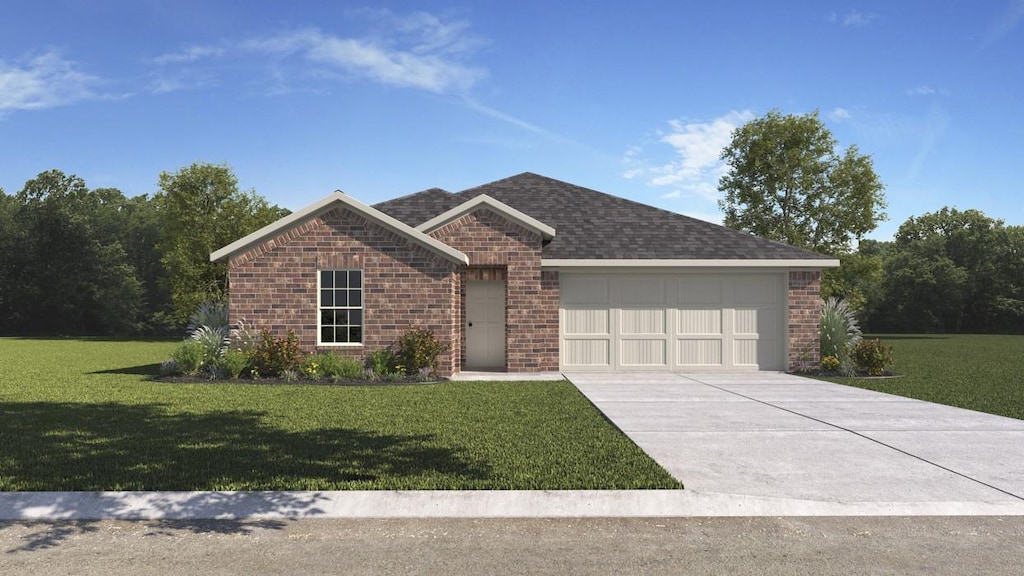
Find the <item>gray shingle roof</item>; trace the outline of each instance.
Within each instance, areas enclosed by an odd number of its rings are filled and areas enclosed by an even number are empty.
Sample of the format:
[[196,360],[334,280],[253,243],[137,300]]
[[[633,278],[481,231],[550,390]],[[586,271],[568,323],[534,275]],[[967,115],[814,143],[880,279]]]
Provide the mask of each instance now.
[[542,251],[545,259],[700,259],[753,260],[774,259],[831,260],[829,257],[640,203],[531,173],[524,173],[452,194],[436,188],[377,204],[375,208],[413,227],[481,194],[485,194],[555,228],[557,235]]

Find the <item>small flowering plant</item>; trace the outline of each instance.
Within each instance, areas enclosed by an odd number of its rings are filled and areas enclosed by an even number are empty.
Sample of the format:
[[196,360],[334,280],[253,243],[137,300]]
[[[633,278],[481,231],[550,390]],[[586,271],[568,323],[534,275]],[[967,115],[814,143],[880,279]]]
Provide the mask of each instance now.
[[821,359],[820,365],[822,370],[828,372],[835,372],[839,370],[841,366],[841,361],[836,357],[831,355],[827,355]]

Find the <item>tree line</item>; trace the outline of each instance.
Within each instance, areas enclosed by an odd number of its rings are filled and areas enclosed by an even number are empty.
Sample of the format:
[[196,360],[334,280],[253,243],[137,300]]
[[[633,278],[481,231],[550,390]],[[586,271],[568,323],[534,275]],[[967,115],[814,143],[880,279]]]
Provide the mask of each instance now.
[[882,333],[991,332],[1024,333],[1024,226],[1010,226],[979,211],[949,208],[910,218],[902,224],[892,241],[882,242],[863,238],[886,218],[884,188],[873,167],[871,158],[850,145],[842,154],[836,153],[836,140],[815,112],[802,115],[785,115],[775,110],[736,129],[721,156],[728,169],[718,184],[725,197],[719,202],[727,226],[838,258],[842,266],[823,274],[821,295],[843,297],[858,316],[862,329]]
[[39,174],[13,195],[0,190],[0,335],[166,336],[180,334],[188,319],[202,301],[223,299],[227,291],[225,265],[209,263],[209,253],[287,214],[287,210],[272,205],[253,191],[239,191],[237,179],[228,166],[200,162],[160,176],[158,193],[128,197],[115,188],[89,188],[83,179],[54,169]]
[[[719,183],[727,226],[839,258],[841,267],[823,274],[822,295],[843,297],[858,314],[862,328],[876,332],[1024,332],[1024,226],[1010,226],[979,211],[949,208],[910,218],[902,224],[891,242],[864,239],[886,216],[882,182],[874,172],[871,158],[852,145],[841,154],[835,151],[836,141],[816,113],[789,116],[773,110],[737,129],[721,155],[728,168]],[[82,179],[54,169],[40,174],[12,196],[0,191],[0,335],[178,335],[200,303],[226,298],[226,265],[209,263],[208,256],[213,251],[289,213],[252,191],[240,191],[230,167],[196,162],[173,173],[160,173],[158,193],[129,198],[114,188],[89,189]]]

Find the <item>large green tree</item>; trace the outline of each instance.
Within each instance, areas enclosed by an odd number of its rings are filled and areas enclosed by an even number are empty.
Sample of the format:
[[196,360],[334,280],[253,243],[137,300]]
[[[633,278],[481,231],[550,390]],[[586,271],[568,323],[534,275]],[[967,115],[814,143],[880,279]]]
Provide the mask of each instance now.
[[155,197],[161,223],[161,232],[158,246],[162,256],[161,261],[167,273],[167,284],[176,320],[182,325],[202,301],[224,299],[227,289],[226,266],[208,261],[211,252],[276,220],[288,212],[271,204],[251,191],[241,192],[237,180],[229,166],[198,162],[172,173],[164,172],[159,175],[160,192]]
[[2,331],[10,333],[116,334],[132,332],[137,324],[142,307],[142,288],[128,259],[119,236],[121,210],[126,198],[115,189],[90,191],[82,179],[56,170],[49,170],[28,181],[12,202],[4,199],[1,218],[13,219],[10,231],[4,233],[5,241],[11,247],[3,264],[4,271]]
[[910,218],[900,226],[893,243],[891,252],[885,260],[882,287],[882,299],[871,319],[871,329],[918,332],[980,332],[1024,330],[1024,233],[1020,227],[1005,227],[1003,221],[989,217],[977,210],[959,210],[947,207],[935,212]]
[[878,223],[886,218],[883,185],[874,170],[871,158],[852,145],[841,154],[836,151],[837,141],[820,119],[816,111],[805,115],[785,115],[775,109],[763,117],[752,120],[734,131],[731,142],[722,152],[721,157],[727,165],[727,172],[718,183],[725,196],[718,204],[725,214],[724,225],[796,246],[835,256],[850,253],[853,242],[876,228]]

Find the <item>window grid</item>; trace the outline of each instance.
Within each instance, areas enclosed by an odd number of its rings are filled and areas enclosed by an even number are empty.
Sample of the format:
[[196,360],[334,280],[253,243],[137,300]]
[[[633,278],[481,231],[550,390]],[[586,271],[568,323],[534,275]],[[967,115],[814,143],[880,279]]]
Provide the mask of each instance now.
[[363,344],[363,291],[361,270],[322,270],[319,276],[319,341],[323,344]]

